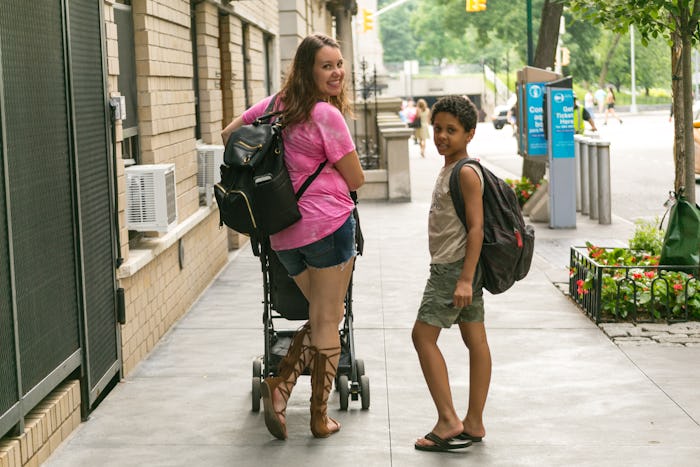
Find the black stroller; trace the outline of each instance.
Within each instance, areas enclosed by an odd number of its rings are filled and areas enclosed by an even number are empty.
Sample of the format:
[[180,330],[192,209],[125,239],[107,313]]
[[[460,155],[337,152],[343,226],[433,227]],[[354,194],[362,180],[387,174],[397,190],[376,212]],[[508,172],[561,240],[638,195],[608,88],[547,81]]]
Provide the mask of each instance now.
[[[264,329],[264,355],[253,359],[252,398],[252,410],[257,413],[260,409],[262,379],[268,376],[275,376],[280,362],[286,354],[296,330],[276,330],[273,322],[282,320],[297,321],[308,321],[308,302],[269,246],[269,238],[262,238],[260,242],[260,259],[263,273],[264,305],[263,321]],[[354,401],[361,399],[361,409],[368,409],[370,405],[370,392],[369,377],[365,374],[364,361],[356,358],[353,334],[352,289],[352,277],[345,298],[345,310],[343,324],[339,330],[340,336],[341,354],[334,385],[339,393],[340,410],[348,410],[349,398]],[[361,253],[361,236],[358,242],[358,252]],[[309,374],[308,367],[302,374]]]

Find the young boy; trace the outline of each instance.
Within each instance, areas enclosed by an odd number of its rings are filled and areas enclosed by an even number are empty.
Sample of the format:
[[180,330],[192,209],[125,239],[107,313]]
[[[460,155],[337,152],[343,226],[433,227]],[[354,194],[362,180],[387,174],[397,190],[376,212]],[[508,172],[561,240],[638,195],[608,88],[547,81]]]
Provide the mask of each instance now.
[[[448,96],[436,101],[431,113],[435,145],[445,161],[435,185],[429,216],[429,248],[431,257],[430,274],[412,333],[412,337],[426,382],[438,413],[438,421],[430,433],[415,442],[415,449],[429,451],[444,451],[464,448],[483,439],[485,432],[482,416],[491,378],[491,358],[484,325],[484,312],[479,259],[483,238],[483,176],[479,169],[467,163],[459,172],[459,181],[464,200],[467,230],[456,214],[449,190],[450,174],[457,161],[468,157],[467,146],[474,136],[477,120],[477,111],[473,103],[465,96]],[[459,327],[462,339],[469,351],[470,371],[469,403],[466,416],[461,420],[454,408],[445,360],[437,344],[441,330],[456,323]]]

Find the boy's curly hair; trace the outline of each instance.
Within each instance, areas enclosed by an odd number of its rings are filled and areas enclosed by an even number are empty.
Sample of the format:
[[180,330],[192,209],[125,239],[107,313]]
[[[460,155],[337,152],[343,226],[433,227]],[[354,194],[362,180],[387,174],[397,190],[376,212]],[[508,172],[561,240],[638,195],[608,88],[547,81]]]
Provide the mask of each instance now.
[[475,128],[477,123],[477,111],[476,107],[470,99],[466,96],[451,95],[440,98],[433,106],[431,112],[431,124],[434,124],[435,115],[441,112],[445,112],[455,116],[466,131],[469,131]]

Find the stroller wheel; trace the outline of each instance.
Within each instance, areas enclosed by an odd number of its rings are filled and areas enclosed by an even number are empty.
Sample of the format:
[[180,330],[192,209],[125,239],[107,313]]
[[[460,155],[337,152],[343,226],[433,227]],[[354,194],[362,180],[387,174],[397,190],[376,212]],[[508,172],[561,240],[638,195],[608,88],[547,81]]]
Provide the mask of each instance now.
[[345,411],[348,409],[349,395],[350,395],[349,386],[349,380],[347,375],[343,374],[338,378],[338,382],[337,387],[339,394],[340,410]]
[[252,412],[259,412],[260,408],[261,392],[261,379],[258,377],[252,377],[252,394],[251,392],[252,399]]
[[356,369],[356,373],[358,377],[358,379],[363,375],[365,375],[365,367],[364,363],[362,359],[356,359],[355,362]]
[[261,378],[262,374],[262,364],[261,359],[257,358],[253,361],[253,377]]
[[361,409],[365,410],[369,409],[370,405],[370,390],[369,377],[366,375],[361,375],[360,378],[361,405]]

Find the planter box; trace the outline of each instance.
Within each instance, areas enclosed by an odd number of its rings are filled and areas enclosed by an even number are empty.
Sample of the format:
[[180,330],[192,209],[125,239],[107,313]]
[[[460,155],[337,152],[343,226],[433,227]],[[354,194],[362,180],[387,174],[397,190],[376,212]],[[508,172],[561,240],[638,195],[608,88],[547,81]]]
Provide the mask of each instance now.
[[[570,247],[570,268],[569,295],[595,323],[624,321],[641,322],[679,322],[700,319],[700,282],[697,277],[700,266],[648,266],[628,265],[624,266],[601,264],[589,256],[587,247]],[[644,252],[623,251],[643,255]],[[601,248],[610,252],[613,248]]]

